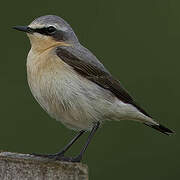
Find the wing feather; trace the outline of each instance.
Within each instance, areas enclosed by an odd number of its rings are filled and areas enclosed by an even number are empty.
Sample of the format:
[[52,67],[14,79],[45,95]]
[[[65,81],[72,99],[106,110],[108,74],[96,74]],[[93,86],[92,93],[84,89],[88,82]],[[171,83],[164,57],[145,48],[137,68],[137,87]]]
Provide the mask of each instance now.
[[[112,76],[107,70],[99,67],[89,61],[84,60],[82,59],[83,55],[81,52],[81,57],[80,57],[76,54],[71,52],[75,52],[76,51],[72,51],[66,47],[57,47],[56,52],[57,56],[62,60],[69,65],[74,68],[74,70],[80,74],[84,77],[93,82],[97,84],[103,88],[108,90],[112,92],[115,96],[125,103],[131,104],[132,105],[145,115],[149,117],[151,117],[147,112],[138,105],[137,104],[129,94],[123,87],[118,80],[113,77]],[[84,56],[85,57],[88,55]]]

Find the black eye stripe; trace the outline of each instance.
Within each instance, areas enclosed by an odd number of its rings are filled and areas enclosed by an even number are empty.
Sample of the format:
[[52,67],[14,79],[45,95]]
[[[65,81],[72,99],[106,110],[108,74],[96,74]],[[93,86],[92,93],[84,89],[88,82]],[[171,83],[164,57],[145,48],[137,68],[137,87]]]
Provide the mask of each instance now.
[[46,28],[38,28],[40,29],[36,28],[38,29],[34,29],[34,32],[40,33],[41,34],[48,35]]
[[35,29],[31,28],[31,32],[34,33],[36,32],[43,35],[50,36],[56,40],[57,41],[63,41],[67,40],[67,38],[68,34],[60,30],[58,30],[52,26],[48,26],[50,27],[38,28]]
[[48,32],[51,33],[55,32],[56,30],[56,28],[52,26],[49,26],[47,29]]
[[[39,28],[32,30],[35,32],[45,35],[52,35],[50,34],[56,31],[56,29],[54,27],[50,26],[51,27],[43,28]],[[53,30],[53,28],[54,28],[54,29]]]

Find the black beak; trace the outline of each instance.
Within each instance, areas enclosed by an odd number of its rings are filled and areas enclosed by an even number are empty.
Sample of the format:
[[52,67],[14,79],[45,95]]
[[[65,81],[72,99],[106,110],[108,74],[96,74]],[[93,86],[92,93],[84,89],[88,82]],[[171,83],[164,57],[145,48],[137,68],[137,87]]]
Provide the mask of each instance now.
[[26,26],[14,26],[13,29],[15,29],[19,31],[22,31],[28,33],[33,33],[33,31],[30,27]]

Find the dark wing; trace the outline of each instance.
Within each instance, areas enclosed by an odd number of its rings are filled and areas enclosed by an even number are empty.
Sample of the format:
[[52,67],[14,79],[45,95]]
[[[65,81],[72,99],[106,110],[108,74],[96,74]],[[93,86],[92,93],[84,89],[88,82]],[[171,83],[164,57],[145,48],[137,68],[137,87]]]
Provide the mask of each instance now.
[[84,77],[97,84],[103,88],[108,90],[112,92],[115,96],[125,103],[131,104],[134,106],[141,112],[145,115],[149,117],[150,117],[142,108],[135,103],[133,99],[128,93],[121,85],[119,81],[111,76],[110,74],[104,67],[102,68],[99,67],[89,61],[86,62],[86,61],[82,59],[82,55],[81,57],[74,53],[72,53],[73,51],[67,47],[57,47],[56,52],[56,53],[60,58],[62,60],[69,65],[74,68],[74,70],[80,74]]

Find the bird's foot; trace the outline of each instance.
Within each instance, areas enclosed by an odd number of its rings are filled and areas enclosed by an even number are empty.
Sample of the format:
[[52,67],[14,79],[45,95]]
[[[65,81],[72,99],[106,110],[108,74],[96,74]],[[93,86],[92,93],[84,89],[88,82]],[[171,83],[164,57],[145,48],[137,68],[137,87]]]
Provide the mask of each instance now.
[[34,156],[46,158],[53,159],[57,159],[59,157],[60,159],[61,155],[63,158],[64,154],[40,154],[36,153],[32,153],[29,155],[34,155]]
[[57,154],[45,154],[31,153],[31,155],[35,155],[34,156],[46,158],[56,160],[67,162],[80,162],[82,158],[80,156],[72,157],[65,157],[64,154],[59,154],[61,153]]

